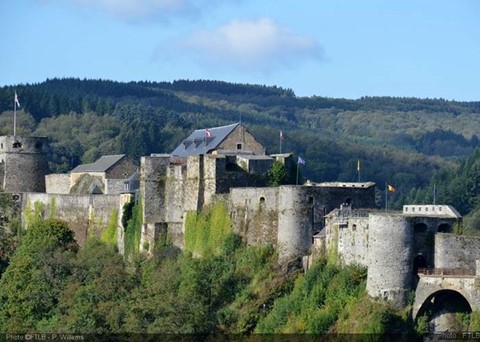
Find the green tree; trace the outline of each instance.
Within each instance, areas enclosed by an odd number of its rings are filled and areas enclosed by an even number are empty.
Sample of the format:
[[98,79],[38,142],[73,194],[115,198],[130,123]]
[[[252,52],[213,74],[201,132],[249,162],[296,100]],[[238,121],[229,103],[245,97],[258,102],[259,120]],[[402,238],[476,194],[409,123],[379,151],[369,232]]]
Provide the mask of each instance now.
[[0,280],[0,331],[16,332],[37,331],[51,320],[55,320],[55,310],[58,303],[58,299],[66,283],[71,271],[71,259],[77,249],[73,233],[64,222],[56,220],[40,220],[30,227],[11,259],[10,264]]
[[281,185],[286,184],[288,179],[286,169],[284,164],[276,160],[272,165],[272,166],[267,172],[267,181],[269,186],[277,186]]

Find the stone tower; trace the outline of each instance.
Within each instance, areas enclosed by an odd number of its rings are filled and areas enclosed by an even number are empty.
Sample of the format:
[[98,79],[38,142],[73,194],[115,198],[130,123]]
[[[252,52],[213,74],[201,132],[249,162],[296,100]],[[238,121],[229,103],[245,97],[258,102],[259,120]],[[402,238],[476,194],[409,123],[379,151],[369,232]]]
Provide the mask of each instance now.
[[6,192],[12,193],[21,192],[45,192],[45,175],[49,172],[46,154],[48,143],[47,137],[4,136],[0,136],[0,169],[1,189]]

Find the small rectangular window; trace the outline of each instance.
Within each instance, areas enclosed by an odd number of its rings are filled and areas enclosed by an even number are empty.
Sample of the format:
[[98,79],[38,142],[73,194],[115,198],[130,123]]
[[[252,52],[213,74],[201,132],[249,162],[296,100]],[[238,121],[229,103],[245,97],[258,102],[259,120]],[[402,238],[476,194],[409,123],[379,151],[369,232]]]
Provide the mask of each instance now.
[[237,145],[237,150],[241,150],[242,149],[242,145],[243,144],[239,143]]

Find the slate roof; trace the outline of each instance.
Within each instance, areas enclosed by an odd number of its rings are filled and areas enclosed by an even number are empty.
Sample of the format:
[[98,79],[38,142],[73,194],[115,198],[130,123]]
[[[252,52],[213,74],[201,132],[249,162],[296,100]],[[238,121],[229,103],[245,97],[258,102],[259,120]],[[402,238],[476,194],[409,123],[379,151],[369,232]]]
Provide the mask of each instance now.
[[[240,123],[231,124],[231,125],[201,129],[197,129],[186,138],[182,142],[170,155],[184,157],[192,155],[206,154],[210,151],[216,149],[225,139]],[[210,131],[211,137],[207,137],[207,129],[209,133]]]
[[93,163],[80,165],[71,170],[70,173],[74,173],[95,172],[105,172],[117,163],[123,158],[125,157],[125,154],[118,155],[111,155],[103,156]]

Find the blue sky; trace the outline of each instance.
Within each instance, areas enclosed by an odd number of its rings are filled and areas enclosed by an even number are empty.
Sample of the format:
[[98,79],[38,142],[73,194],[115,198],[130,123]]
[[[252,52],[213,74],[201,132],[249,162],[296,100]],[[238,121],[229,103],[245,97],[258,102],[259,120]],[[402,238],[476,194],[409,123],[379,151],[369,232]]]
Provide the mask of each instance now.
[[319,96],[353,98],[364,96],[401,96],[469,101],[480,101],[480,0],[408,0],[396,1],[372,0],[71,0],[1,0],[0,5],[0,86],[41,82],[48,78],[61,77],[98,78],[122,81],[172,81],[178,79],[209,79],[240,83],[274,85],[291,89],[299,96]]

